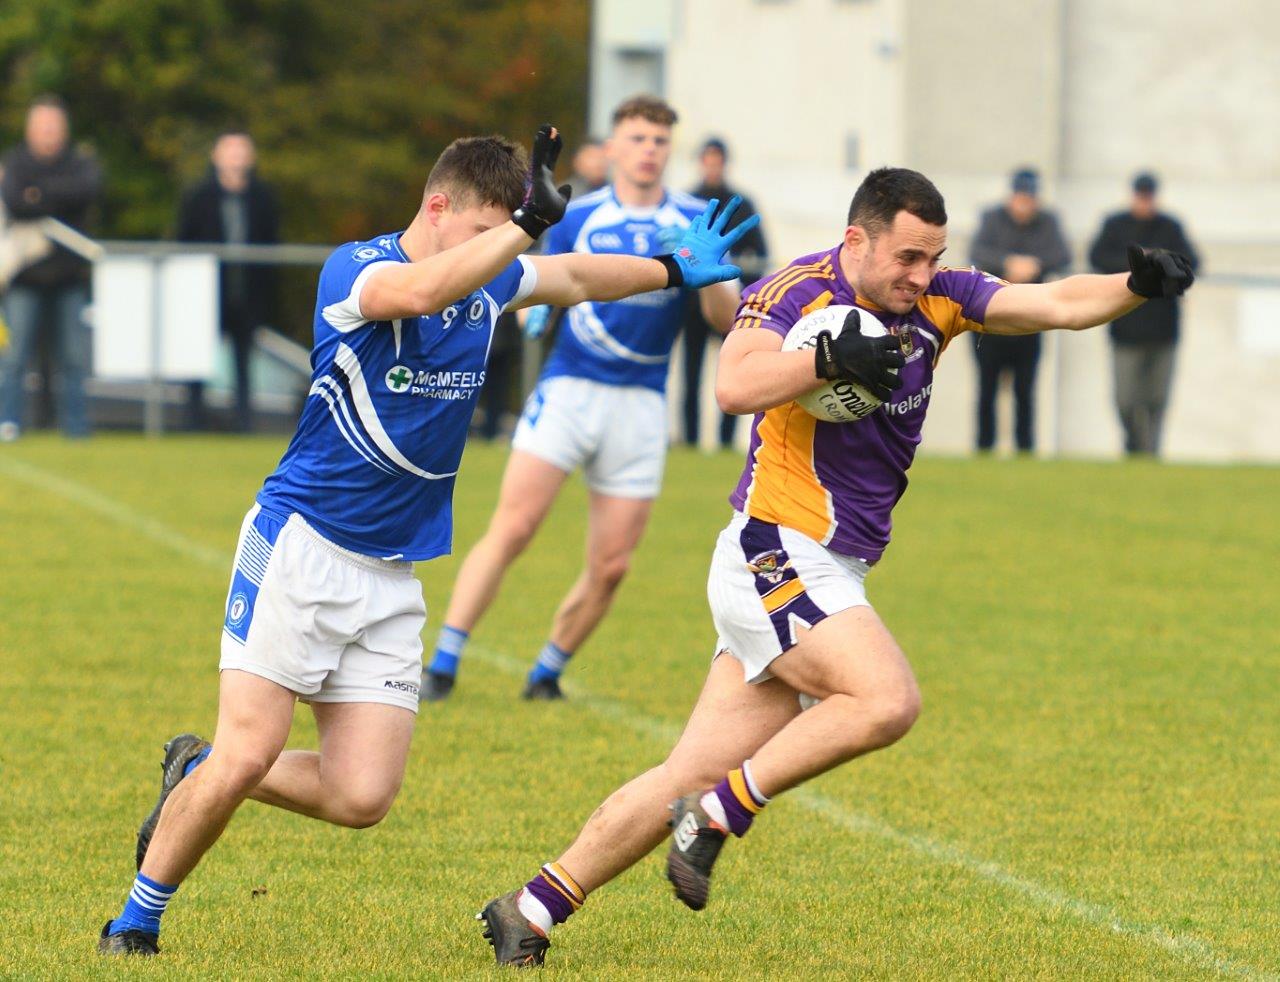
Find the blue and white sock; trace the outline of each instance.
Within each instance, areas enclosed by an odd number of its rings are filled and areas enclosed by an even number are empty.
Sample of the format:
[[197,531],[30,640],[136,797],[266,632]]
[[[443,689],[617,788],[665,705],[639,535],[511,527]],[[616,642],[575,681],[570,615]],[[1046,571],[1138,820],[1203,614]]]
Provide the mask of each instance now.
[[434,656],[427,670],[433,673],[456,676],[461,655],[469,636],[469,632],[444,625],[439,633]]
[[183,777],[189,776],[191,772],[208,758],[213,748],[210,744],[202,750],[190,761],[184,766]]
[[558,680],[574,652],[563,650],[549,640],[545,645],[528,677],[530,682],[537,682],[545,680]]
[[120,917],[113,921],[108,933],[117,934],[127,930],[136,930],[155,935],[159,934],[161,917],[178,888],[177,884],[173,886],[160,884],[139,873],[134,882]]

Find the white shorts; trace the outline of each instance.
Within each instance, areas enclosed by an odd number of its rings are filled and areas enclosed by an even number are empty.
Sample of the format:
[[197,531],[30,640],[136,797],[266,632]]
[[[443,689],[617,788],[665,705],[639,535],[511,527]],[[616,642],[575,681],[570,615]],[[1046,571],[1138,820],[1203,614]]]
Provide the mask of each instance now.
[[742,663],[747,682],[756,683],[772,678],[768,665],[797,643],[797,626],[811,627],[827,617],[855,606],[870,606],[863,586],[869,567],[859,559],[835,553],[808,536],[787,527],[766,523],[737,512],[718,538],[708,579],[708,598],[718,637],[715,655],[726,651]]
[[541,381],[528,399],[513,438],[513,448],[531,454],[569,473],[581,465],[589,488],[601,494],[627,498],[656,498],[661,486],[667,446],[667,422],[664,395],[647,387],[611,385],[581,378],[561,376]]
[[421,634],[426,614],[421,587],[409,562],[383,560],[352,553],[325,539],[296,514],[286,517],[253,505],[243,523],[228,596],[222,636],[220,670],[239,669],[278,683],[308,702],[353,702],[390,704],[417,712],[422,656]]

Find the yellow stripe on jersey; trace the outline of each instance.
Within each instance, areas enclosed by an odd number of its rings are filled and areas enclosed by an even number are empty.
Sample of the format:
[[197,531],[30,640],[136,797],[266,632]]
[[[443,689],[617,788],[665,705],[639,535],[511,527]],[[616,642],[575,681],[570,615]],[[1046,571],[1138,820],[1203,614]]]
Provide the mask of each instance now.
[[973,323],[964,318],[961,313],[961,304],[949,297],[937,295],[926,295],[917,299],[917,306],[920,311],[943,335],[943,343],[938,353],[940,355],[954,337]]
[[772,306],[781,299],[794,286],[808,279],[820,277],[827,279],[834,279],[830,258],[827,256],[818,262],[801,266],[788,267],[779,273],[754,296],[748,300],[732,329],[760,327],[762,315],[767,315]]
[[730,789],[738,801],[745,809],[753,814],[757,814],[762,810],[762,806],[757,804],[746,784],[741,768],[737,768],[729,773],[728,778]]
[[771,614],[787,604],[805,591],[804,583],[796,577],[782,583],[777,587],[762,596],[762,601],[766,611]]
[[[745,310],[735,327],[759,327],[762,315],[766,314],[781,291],[785,292],[791,285],[804,279],[808,275],[822,267],[825,260],[816,263],[789,267],[781,271],[754,296],[748,301]],[[755,323],[747,323],[749,317]]]
[[812,301],[801,309],[801,317],[806,316],[816,310],[827,307],[830,303],[834,296],[832,292],[828,290],[822,293]]
[[773,524],[782,524],[801,532],[821,543],[827,542],[834,529],[834,517],[830,497],[814,470],[813,448],[817,419],[793,402],[767,411],[756,430],[761,442],[756,452],[745,508],[748,515]]

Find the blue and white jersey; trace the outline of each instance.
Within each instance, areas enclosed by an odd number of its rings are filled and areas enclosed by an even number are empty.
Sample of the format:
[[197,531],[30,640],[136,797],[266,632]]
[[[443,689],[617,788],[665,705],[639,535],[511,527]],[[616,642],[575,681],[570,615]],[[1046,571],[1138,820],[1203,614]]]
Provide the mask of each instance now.
[[527,259],[516,259],[491,282],[433,315],[372,322],[359,311],[359,294],[371,275],[383,265],[410,262],[400,247],[398,232],[370,240],[342,245],[327,260],[320,273],[315,315],[312,383],[296,433],[275,472],[268,477],[257,498],[263,509],[285,516],[296,511],[327,539],[351,551],[379,558],[428,559],[450,552],[452,532],[451,496],[476,398],[483,381],[498,314],[527,297],[536,284],[536,273]]
[[[682,321],[683,292],[679,287],[644,293],[613,302],[585,302],[569,309],[541,377],[573,376],[615,385],[644,386],[661,392],[665,390],[670,353]],[[544,254],[570,253],[617,254],[651,257],[666,251],[659,245],[658,232],[665,227],[685,228],[705,208],[706,201],[669,189],[659,206],[636,207],[621,205],[609,186],[570,202],[564,218],[546,233]]]

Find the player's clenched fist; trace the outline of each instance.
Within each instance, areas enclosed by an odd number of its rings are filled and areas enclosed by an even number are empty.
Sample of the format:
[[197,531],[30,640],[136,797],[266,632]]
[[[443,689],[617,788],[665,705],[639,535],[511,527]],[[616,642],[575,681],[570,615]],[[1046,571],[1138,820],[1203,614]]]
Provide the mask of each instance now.
[[531,158],[531,178],[523,203],[513,214],[512,221],[535,240],[547,229],[562,219],[573,191],[567,183],[557,188],[554,183],[554,171],[562,146],[562,140],[556,128],[545,122],[535,136]]
[[870,338],[861,333],[859,311],[855,309],[849,312],[838,336],[833,338],[829,330],[817,334],[815,354],[815,373],[818,378],[829,380],[847,379],[863,385],[882,401],[888,400],[893,391],[902,387],[903,381],[897,372],[905,363],[898,337],[891,335]]
[[1128,247],[1128,262],[1131,270],[1127,285],[1128,289],[1135,294],[1146,298],[1175,297],[1180,295],[1194,283],[1194,273],[1189,260],[1181,254],[1162,248],[1146,249],[1132,242]]

